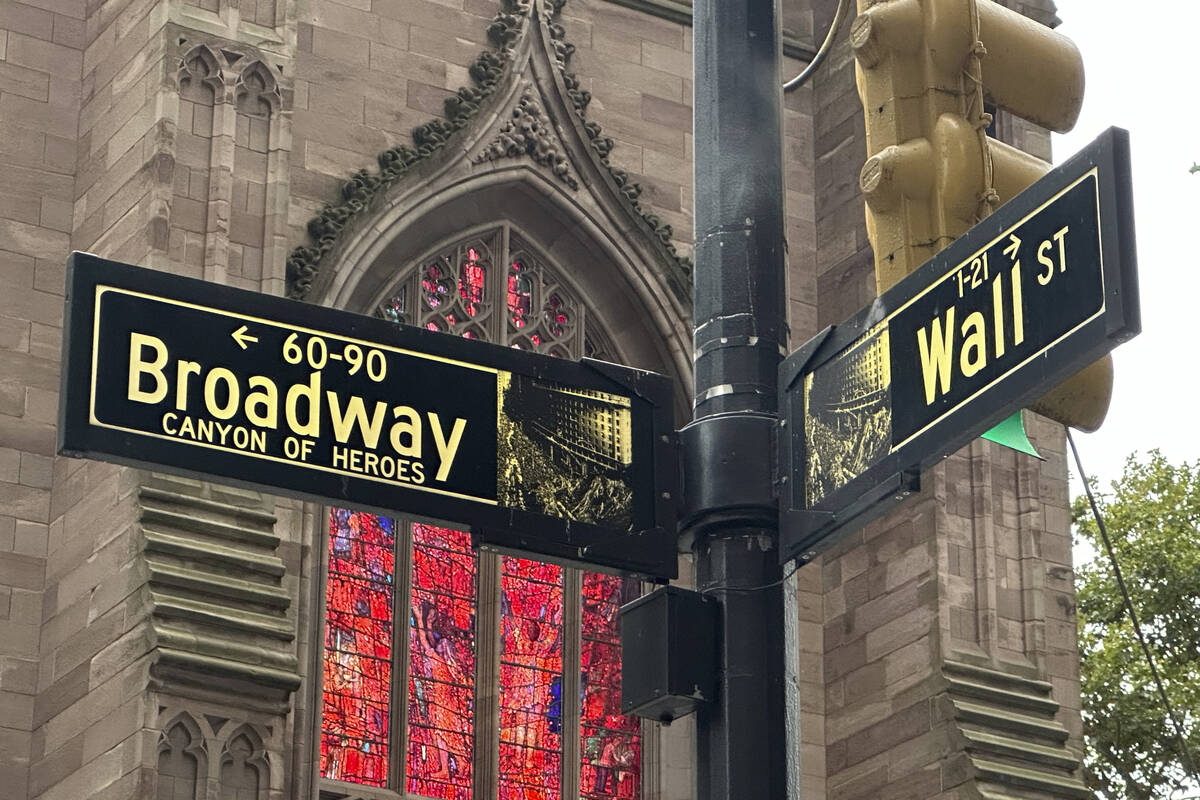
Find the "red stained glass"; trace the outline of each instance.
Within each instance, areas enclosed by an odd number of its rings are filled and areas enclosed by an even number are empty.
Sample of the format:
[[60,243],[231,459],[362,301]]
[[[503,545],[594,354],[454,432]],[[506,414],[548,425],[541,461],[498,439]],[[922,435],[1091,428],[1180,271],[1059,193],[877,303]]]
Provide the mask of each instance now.
[[569,317],[561,298],[556,294],[547,299],[543,314],[547,329],[551,336],[557,338],[564,335],[569,321]]
[[561,794],[562,706],[562,568],[555,565],[512,557],[502,559],[501,597],[500,732],[499,800],[559,800]]
[[532,303],[532,283],[530,279],[525,273],[525,265],[519,260],[514,260],[510,266],[508,279],[507,294],[507,304],[510,324],[517,329],[523,328],[527,323]]
[[439,308],[446,302],[446,295],[450,293],[452,286],[452,282],[448,273],[449,265],[444,261],[427,265],[422,276],[421,285],[421,293],[426,304],[431,308]]
[[459,290],[463,303],[464,308],[469,316],[475,316],[484,299],[486,279],[486,264],[482,262],[479,252],[474,248],[467,248],[467,260],[463,263],[460,271]]
[[409,656],[407,786],[409,793],[448,800],[470,800],[472,776],[475,654],[474,647],[477,565],[468,533],[417,524],[413,525],[413,565],[410,616],[410,651]]
[[620,714],[621,662],[619,627],[619,607],[637,596],[637,581],[599,573],[583,573],[581,627],[581,685],[582,689],[580,797],[586,800],[607,800],[611,798],[640,798],[641,753],[640,726],[637,718]]
[[373,786],[386,786],[388,773],[390,704],[391,698],[394,559],[394,530],[392,520],[336,508],[330,514],[330,552],[327,591],[320,770],[324,777]]

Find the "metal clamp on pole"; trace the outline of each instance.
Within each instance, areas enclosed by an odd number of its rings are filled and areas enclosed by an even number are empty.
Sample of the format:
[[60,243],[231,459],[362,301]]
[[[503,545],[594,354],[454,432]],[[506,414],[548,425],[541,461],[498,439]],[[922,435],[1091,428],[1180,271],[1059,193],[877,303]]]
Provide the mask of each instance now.
[[681,532],[686,541],[730,527],[753,527],[774,528],[778,517],[778,503],[773,491],[773,469],[777,424],[775,415],[736,412],[720,414],[694,421],[680,431],[683,456],[683,502]]

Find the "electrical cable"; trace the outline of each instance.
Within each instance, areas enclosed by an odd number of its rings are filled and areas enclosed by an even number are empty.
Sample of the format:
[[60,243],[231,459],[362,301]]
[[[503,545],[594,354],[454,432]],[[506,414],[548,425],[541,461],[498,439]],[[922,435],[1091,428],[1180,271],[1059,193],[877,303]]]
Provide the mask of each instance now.
[[714,586],[698,591],[699,594],[706,595],[710,593],[719,591],[728,592],[738,592],[747,593],[766,590],[783,584],[796,573],[802,565],[798,560],[790,571],[777,581],[759,586],[747,587]]
[[849,5],[849,0],[839,0],[835,15],[824,41],[811,61],[802,72],[783,84],[783,92],[790,92],[804,84],[820,66],[828,56],[837,32],[845,18]]
[[1082,465],[1078,449],[1068,428],[1067,437],[1094,517],[1113,570],[1119,590],[1136,636],[1144,653],[1161,699],[1175,732],[1185,762],[1185,768],[1190,774],[1193,782],[1200,784],[1194,761],[1175,710],[1166,692],[1151,651],[1145,638],[1104,523]]

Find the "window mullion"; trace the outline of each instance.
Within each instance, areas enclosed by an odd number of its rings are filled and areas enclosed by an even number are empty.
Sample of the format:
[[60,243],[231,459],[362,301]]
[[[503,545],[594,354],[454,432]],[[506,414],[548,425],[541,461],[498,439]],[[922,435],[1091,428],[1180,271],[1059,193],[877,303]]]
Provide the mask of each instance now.
[[562,712],[562,798],[578,798],[580,783],[581,675],[581,604],[582,585],[581,574],[578,569],[564,569],[563,584],[563,612],[564,630],[563,675],[561,704]]
[[496,254],[493,266],[493,278],[491,284],[494,289],[494,318],[491,330],[492,342],[502,345],[507,344],[507,328],[508,308],[507,304],[508,272],[510,261],[511,231],[509,224],[503,224],[498,232]]
[[410,661],[408,649],[411,638],[409,632],[411,609],[412,577],[412,524],[408,521],[396,520],[396,527],[404,532],[397,531],[396,544],[396,578],[394,585],[393,618],[392,674],[393,678],[391,720],[393,762],[391,772],[394,790],[402,794],[406,792],[408,743],[407,716]]
[[479,562],[476,596],[476,663],[474,745],[474,769],[473,800],[496,800],[498,795],[500,726],[499,722],[500,656],[500,557],[494,552],[478,551]]

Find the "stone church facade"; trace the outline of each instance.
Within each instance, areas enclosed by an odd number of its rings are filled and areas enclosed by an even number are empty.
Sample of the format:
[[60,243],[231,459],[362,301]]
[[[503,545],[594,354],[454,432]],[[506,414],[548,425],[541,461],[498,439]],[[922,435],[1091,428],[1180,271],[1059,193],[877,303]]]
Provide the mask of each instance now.
[[[694,798],[694,723],[624,723],[625,755],[606,755],[587,715],[588,661],[607,644],[589,630],[588,572],[554,572],[555,608],[536,621],[555,631],[553,710],[541,714],[555,741],[512,740],[506,670],[533,668],[508,649],[514,575],[538,569],[494,553],[461,556],[470,566],[470,674],[457,674],[469,715],[446,714],[440,728],[414,708],[422,678],[410,651],[420,634],[416,572],[425,526],[391,522],[388,631],[381,742],[329,737],[336,648],[330,638],[339,511],[213,483],[55,456],[65,257],[76,249],[147,267],[572,358],[590,355],[659,371],[677,379],[677,421],[687,419],[691,361],[692,56],[689,3],[671,0],[0,0],[0,441],[0,796],[17,800],[271,800],[541,797]],[[1089,797],[1080,780],[1081,729],[1064,440],[1061,427],[1027,414],[1043,463],[978,440],[924,476],[922,492],[803,568],[789,587],[792,677],[800,703],[793,762],[804,800]],[[866,151],[846,34],[814,81],[784,99],[790,333],[794,346],[870,301],[875,285],[857,178]],[[830,0],[787,0],[784,10],[784,72],[802,69],[834,13]],[[1046,157],[1049,134],[1000,113],[999,136]],[[427,758],[421,725],[435,731],[443,755],[466,746],[470,764]],[[1009,2],[1045,24],[1055,24],[1052,0]],[[339,770],[349,752],[376,758],[366,779]],[[544,785],[519,780],[536,749]]]

